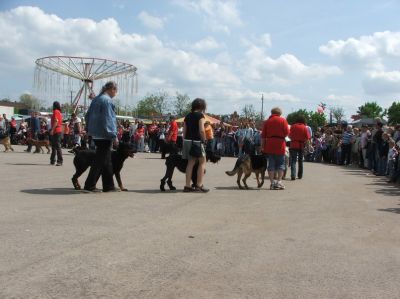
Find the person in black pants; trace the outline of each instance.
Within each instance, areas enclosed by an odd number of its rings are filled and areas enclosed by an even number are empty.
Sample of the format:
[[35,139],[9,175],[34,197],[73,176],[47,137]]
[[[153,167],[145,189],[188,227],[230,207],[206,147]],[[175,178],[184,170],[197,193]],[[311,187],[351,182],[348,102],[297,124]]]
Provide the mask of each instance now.
[[96,152],[95,161],[91,167],[89,174],[85,182],[84,190],[92,192],[96,192],[101,190],[96,189],[96,184],[100,176],[102,177],[103,192],[111,192],[120,191],[115,188],[113,178],[113,170],[111,158],[111,149],[113,142],[116,138],[117,134],[117,124],[114,105],[111,103],[111,99],[115,97],[117,93],[117,87],[116,83],[111,81],[104,85],[101,92],[97,97],[93,99],[85,117],[88,130],[88,134],[92,137],[96,147]]
[[[63,159],[61,145],[62,123],[62,118],[61,107],[60,102],[57,101],[53,102],[53,112],[51,120],[51,128],[50,137],[52,150],[50,158],[50,163],[51,165],[62,166],[63,162]],[[57,162],[55,165],[55,161],[57,155]]]

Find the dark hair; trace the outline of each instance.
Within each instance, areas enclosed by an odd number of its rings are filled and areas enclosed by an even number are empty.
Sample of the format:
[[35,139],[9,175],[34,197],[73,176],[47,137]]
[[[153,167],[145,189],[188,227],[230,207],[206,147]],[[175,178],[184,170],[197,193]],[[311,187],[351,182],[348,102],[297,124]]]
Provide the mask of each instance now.
[[191,107],[191,112],[193,112],[197,110],[199,110],[203,112],[206,110],[206,102],[205,100],[200,98],[195,98],[197,99],[193,100]]
[[117,88],[117,86],[116,82],[112,81],[110,81],[106,83],[102,88],[100,94],[103,94],[108,90],[115,88]]
[[59,110],[61,113],[61,106],[59,102],[58,101],[54,101],[53,104],[53,110]]
[[304,116],[303,115],[299,115],[298,117],[297,115],[296,122],[297,123],[306,124],[306,120]]

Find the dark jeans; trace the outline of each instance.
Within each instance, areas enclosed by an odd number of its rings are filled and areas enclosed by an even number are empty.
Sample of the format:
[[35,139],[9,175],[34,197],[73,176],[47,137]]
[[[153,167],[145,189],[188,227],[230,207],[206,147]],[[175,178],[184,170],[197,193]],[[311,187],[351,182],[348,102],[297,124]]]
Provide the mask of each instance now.
[[291,172],[291,178],[295,178],[296,176],[296,162],[298,162],[298,169],[297,176],[298,178],[302,178],[303,174],[303,150],[297,149],[291,149],[289,150],[290,154],[290,158]]
[[52,150],[50,158],[50,163],[54,165],[56,156],[57,154],[57,163],[62,165],[63,161],[61,145],[61,133],[57,133],[51,136],[50,137],[50,138]]
[[342,166],[343,164],[347,165],[351,164],[351,144],[342,144],[341,161]]
[[96,150],[95,161],[91,166],[89,174],[85,182],[85,190],[92,190],[96,188],[96,184],[101,174],[102,178],[103,191],[108,191],[114,189],[113,172],[112,162],[111,158],[111,154],[112,140],[96,140],[95,138],[94,142],[96,146]]

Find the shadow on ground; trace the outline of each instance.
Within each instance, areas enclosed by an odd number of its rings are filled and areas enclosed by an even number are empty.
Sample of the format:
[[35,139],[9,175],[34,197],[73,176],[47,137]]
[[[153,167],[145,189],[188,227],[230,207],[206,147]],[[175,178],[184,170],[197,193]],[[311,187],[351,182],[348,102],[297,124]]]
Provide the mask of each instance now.
[[389,208],[385,209],[378,209],[378,211],[387,212],[395,213],[396,214],[400,214],[400,208]]
[[7,165],[22,166],[49,166],[49,164],[37,163],[6,163]]
[[20,192],[29,194],[42,195],[67,195],[84,193],[71,188],[43,188],[41,189],[26,189],[20,190]]

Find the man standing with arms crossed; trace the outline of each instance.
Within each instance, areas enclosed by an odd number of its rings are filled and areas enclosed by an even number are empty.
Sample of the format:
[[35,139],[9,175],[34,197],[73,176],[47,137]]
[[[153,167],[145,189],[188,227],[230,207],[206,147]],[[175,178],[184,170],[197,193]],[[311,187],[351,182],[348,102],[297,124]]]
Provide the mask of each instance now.
[[285,170],[285,156],[286,144],[285,137],[287,137],[289,133],[289,127],[285,118],[281,117],[282,111],[279,107],[276,107],[271,110],[271,115],[264,123],[261,138],[263,152],[268,158],[268,174],[271,182],[270,189],[273,190],[283,190],[285,187],[282,182],[282,178]]

